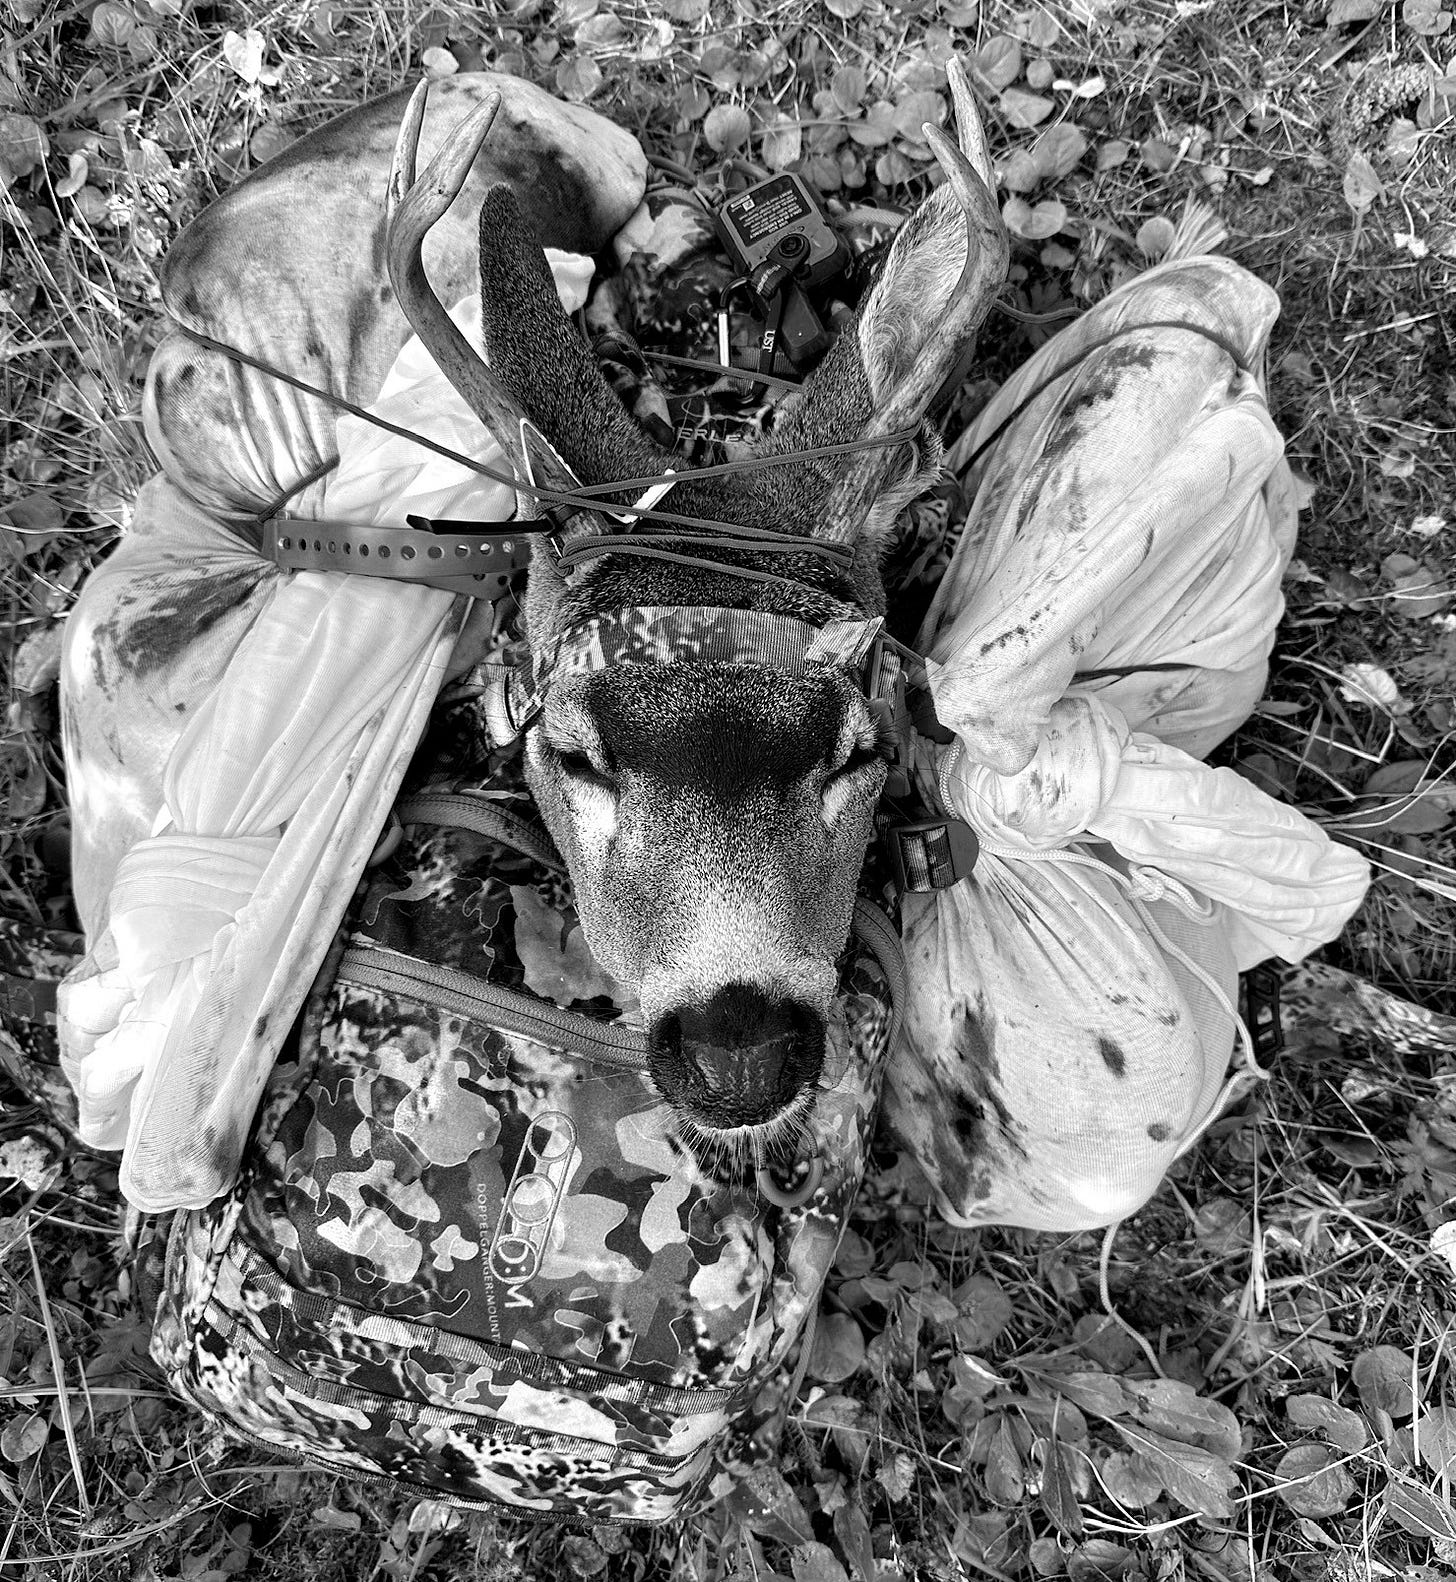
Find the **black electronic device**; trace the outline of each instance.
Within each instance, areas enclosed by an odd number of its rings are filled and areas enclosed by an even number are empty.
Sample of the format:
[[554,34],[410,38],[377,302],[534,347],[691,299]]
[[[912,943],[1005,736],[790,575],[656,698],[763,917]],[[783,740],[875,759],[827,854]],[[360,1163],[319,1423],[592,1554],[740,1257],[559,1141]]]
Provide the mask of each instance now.
[[761,265],[771,261],[786,267],[801,287],[814,288],[841,273],[850,258],[845,243],[831,227],[816,193],[797,175],[786,171],[749,188],[724,202],[713,216],[721,239],[745,276],[752,277]]
[[758,371],[772,374],[778,354],[786,354],[793,367],[804,370],[826,350],[831,339],[813,299],[844,274],[851,258],[847,246],[831,226],[816,193],[796,174],[785,172],[760,182],[727,200],[713,214],[717,233],[741,274],[724,295],[719,316],[720,354],[726,365],[729,359],[729,305],[740,290],[745,292],[760,324]]

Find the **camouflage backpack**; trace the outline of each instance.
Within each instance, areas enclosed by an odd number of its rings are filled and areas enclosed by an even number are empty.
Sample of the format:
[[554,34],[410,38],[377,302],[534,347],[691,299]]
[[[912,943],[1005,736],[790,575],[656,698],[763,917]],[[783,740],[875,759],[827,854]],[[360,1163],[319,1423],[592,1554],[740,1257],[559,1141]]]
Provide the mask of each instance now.
[[274,1070],[238,1187],[203,1210],[178,1214],[171,1228],[151,1350],[178,1392],[233,1431],[311,1464],[390,1480],[465,1505],[502,1505],[549,1520],[646,1522],[683,1516],[699,1503],[730,1428],[784,1363],[813,1312],[860,1181],[903,968],[893,926],[870,900],[859,900],[813,1119],[814,1162],[783,1177],[711,1169],[692,1154],[648,1079],[643,1027],[584,948],[564,871],[511,765],[480,789],[438,783],[400,804],[392,851],[367,872],[304,1014],[295,1058]]

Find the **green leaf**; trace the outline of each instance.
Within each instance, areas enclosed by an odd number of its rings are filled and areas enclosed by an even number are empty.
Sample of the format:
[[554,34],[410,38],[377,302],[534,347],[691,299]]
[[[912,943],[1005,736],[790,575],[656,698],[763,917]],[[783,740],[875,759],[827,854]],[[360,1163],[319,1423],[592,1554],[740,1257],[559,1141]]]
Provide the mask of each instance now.
[[1392,1346],[1377,1346],[1360,1354],[1353,1364],[1352,1377],[1366,1411],[1383,1410],[1396,1420],[1412,1416],[1416,1404],[1412,1386],[1415,1370],[1414,1359],[1407,1353]]
[[1022,54],[1019,43],[1007,35],[1001,34],[993,37],[976,53],[972,65],[973,73],[982,79],[991,91],[998,92],[1013,83],[1021,72]]
[[848,1576],[844,1568],[826,1544],[811,1542],[794,1550],[791,1557],[791,1563],[793,1582],[848,1582]]
[[0,1456],[13,1463],[19,1463],[37,1454],[43,1447],[49,1435],[48,1426],[40,1416],[34,1413],[28,1413],[11,1419],[0,1433]]
[[1038,137],[1031,149],[1031,155],[1043,177],[1051,182],[1070,173],[1079,163],[1087,149],[1087,139],[1078,126],[1070,123],[1063,123],[1049,129]]
[[891,149],[877,157],[875,164],[876,180],[883,186],[887,187],[906,183],[915,179],[918,173],[905,154],[896,149]]
[[752,130],[748,113],[743,107],[735,104],[719,104],[709,111],[703,123],[704,136],[711,148],[718,153],[730,153],[741,147],[747,142]]
[[1439,1477],[1456,1476],[1456,1407],[1444,1404],[1433,1408],[1422,1416],[1415,1425],[1416,1440],[1420,1456],[1430,1470]]
[[851,140],[864,147],[881,147],[891,142],[895,136],[895,108],[890,102],[881,100],[870,106],[862,119],[851,123],[848,130]]
[[[1044,1395],[1033,1393],[1022,1398],[1019,1403],[1023,1416],[1029,1423],[1048,1434],[1054,1430],[1061,1443],[1081,1446],[1088,1442],[1089,1432],[1086,1419],[1078,1406],[1061,1394]],[[1041,1381],[1034,1381],[1033,1390],[1052,1388]]]
[[37,122],[30,117],[19,113],[0,113],[0,190],[7,190],[17,180],[28,174],[43,163],[49,152],[49,143],[45,133]]
[[1038,125],[1050,115],[1056,106],[1052,100],[1017,87],[1007,87],[1000,96],[1000,106],[1010,125],[1020,128],[1030,128]]
[[1131,146],[1127,141],[1120,139],[1113,139],[1100,146],[1095,167],[1101,172],[1116,168],[1126,162],[1131,152]]
[[700,119],[705,115],[711,106],[711,97],[706,87],[696,82],[688,82],[681,86],[676,95],[675,106],[679,115],[686,121],[691,123]]
[[87,43],[104,48],[120,48],[126,45],[138,26],[137,17],[125,7],[110,0],[103,0],[91,14],[91,29]]
[[1007,229],[1015,235],[1031,241],[1048,239],[1062,230],[1068,219],[1067,207],[1060,200],[1048,199],[1037,203],[1034,207],[1021,198],[1013,196],[1003,204],[1002,217]]
[[830,81],[830,92],[835,103],[844,113],[851,113],[857,110],[863,102],[867,86],[866,73],[859,67],[850,63],[837,67]]
[[776,123],[763,133],[760,146],[762,161],[771,171],[780,171],[801,158],[802,153],[803,131],[797,120],[781,116]]
[[1354,22],[1364,22],[1378,16],[1386,0],[1333,0],[1327,16],[1327,25],[1334,27]]
[[1091,1539],[1077,1548],[1067,1559],[1067,1575],[1071,1582],[1112,1582],[1124,1577],[1143,1574],[1137,1569],[1128,1569],[1135,1553],[1127,1547],[1105,1539]]
[[1370,1440],[1364,1420],[1356,1413],[1321,1396],[1306,1394],[1288,1397],[1284,1405],[1291,1425],[1304,1430],[1320,1432],[1341,1451],[1354,1452],[1364,1449]]
[[834,1269],[845,1277],[858,1277],[869,1273],[875,1263],[874,1249],[867,1239],[853,1229],[848,1229],[841,1240],[834,1261]]
[[796,1494],[778,1469],[759,1463],[733,1490],[726,1502],[733,1514],[746,1526],[763,1536],[790,1547],[813,1541],[813,1530],[809,1518]]
[[1159,216],[1146,220],[1138,229],[1135,240],[1140,251],[1150,260],[1157,260],[1166,253],[1174,240],[1175,228],[1174,223],[1165,217]]
[[1043,1442],[1042,1484],[1040,1494],[1041,1508],[1059,1531],[1068,1537],[1081,1538],[1083,1531],[1081,1513],[1067,1464],[1067,1452],[1054,1437]]
[[1044,177],[1036,161],[1025,149],[1016,149],[1009,154],[999,168],[999,184],[1012,193],[1022,193],[1032,191]]
[[1448,31],[1452,25],[1452,15],[1443,9],[1439,0],[1404,0],[1402,11],[1402,20],[1417,33],[1426,37],[1436,37]]
[[1425,759],[1399,761],[1379,768],[1368,777],[1363,790],[1367,796],[1385,796],[1406,794],[1416,789],[1428,771],[1429,765]]
[[1163,1493],[1163,1484],[1144,1457],[1122,1451],[1113,1451],[1098,1469],[1098,1474],[1109,1495],[1122,1506],[1130,1510],[1144,1508],[1152,1504]]
[[1142,1425],[1170,1438],[1204,1449],[1225,1460],[1231,1460],[1238,1455],[1241,1445],[1241,1431],[1233,1411],[1220,1403],[1201,1397],[1188,1384],[1175,1380],[1147,1380],[1123,1381],[1131,1415]]
[[1127,1413],[1130,1403],[1123,1381],[1104,1372],[1088,1370],[1047,1376],[1043,1382],[1050,1388],[1074,1403],[1084,1411],[1110,1421]]
[[1115,1426],[1126,1442],[1142,1459],[1145,1470],[1160,1479],[1167,1492],[1187,1508],[1206,1516],[1228,1518],[1234,1513],[1230,1495],[1238,1486],[1238,1478],[1225,1460],[1205,1450],[1160,1436],[1144,1428],[1117,1422]]
[[1006,1417],[1002,1415],[997,1423],[985,1464],[985,1483],[987,1495],[995,1504],[1008,1507],[1018,1505],[1025,1492],[1024,1473],[1020,1455]]
[[833,1529],[841,1550],[860,1582],[876,1582],[877,1567],[874,1556],[870,1525],[856,1494],[833,1513]]
[[1419,1537],[1451,1542],[1456,1540],[1456,1512],[1447,1501],[1424,1487],[1407,1478],[1392,1478],[1385,1492],[1385,1507],[1392,1520],[1405,1531]]
[[852,1377],[863,1364],[865,1357],[865,1343],[863,1333],[854,1318],[845,1313],[826,1313],[818,1321],[806,1370],[808,1377],[829,1384],[838,1384]]
[[574,55],[557,66],[554,80],[558,91],[564,98],[577,103],[583,103],[599,89],[603,80],[602,70],[590,55]]
[[951,1296],[961,1315],[955,1326],[956,1339],[965,1351],[976,1351],[989,1347],[1010,1323],[1014,1312],[1010,1299],[995,1281],[985,1276],[975,1275],[964,1281],[952,1291]]
[[1276,1492],[1285,1505],[1301,1516],[1319,1518],[1332,1516],[1344,1510],[1356,1490],[1353,1480],[1328,1447],[1314,1444],[1295,1446],[1283,1456],[1276,1467]]

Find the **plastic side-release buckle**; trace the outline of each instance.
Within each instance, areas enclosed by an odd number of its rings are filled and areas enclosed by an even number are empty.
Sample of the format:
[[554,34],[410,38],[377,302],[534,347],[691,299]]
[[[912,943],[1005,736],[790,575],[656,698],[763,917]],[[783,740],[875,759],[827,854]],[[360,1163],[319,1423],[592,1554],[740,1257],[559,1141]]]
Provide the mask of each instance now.
[[960,820],[944,817],[891,825],[887,831],[891,860],[900,893],[921,893],[948,888],[971,874],[979,855],[979,841],[971,827]]
[[1255,1058],[1260,1061],[1278,1054],[1285,1046],[1280,998],[1282,978],[1279,968],[1273,962],[1264,962],[1244,972],[1240,977],[1241,1013],[1250,1037]]

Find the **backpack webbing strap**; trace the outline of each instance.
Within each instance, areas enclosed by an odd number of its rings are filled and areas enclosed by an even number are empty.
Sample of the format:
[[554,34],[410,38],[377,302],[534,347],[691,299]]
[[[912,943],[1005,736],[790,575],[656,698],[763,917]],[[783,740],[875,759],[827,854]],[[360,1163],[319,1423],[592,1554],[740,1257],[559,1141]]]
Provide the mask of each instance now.
[[426,793],[402,801],[395,810],[401,822],[463,828],[503,842],[556,872],[566,872],[566,866],[545,831],[524,818],[483,797],[466,793]]

